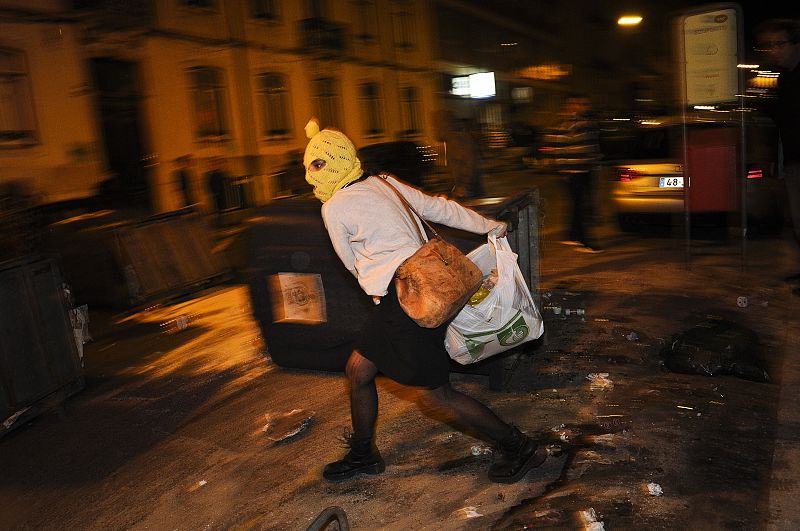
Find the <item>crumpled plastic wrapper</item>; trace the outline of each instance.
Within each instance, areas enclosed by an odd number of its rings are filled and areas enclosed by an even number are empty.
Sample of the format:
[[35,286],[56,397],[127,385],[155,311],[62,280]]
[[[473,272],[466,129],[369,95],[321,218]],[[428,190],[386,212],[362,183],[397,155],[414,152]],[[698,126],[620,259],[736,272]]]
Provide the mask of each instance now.
[[288,412],[276,414],[277,413],[266,413],[266,424],[260,429],[274,445],[282,444],[290,442],[302,436],[308,429],[314,420],[314,413],[301,409],[294,409]]
[[595,390],[610,389],[614,387],[613,381],[609,377],[609,373],[589,373],[585,378],[590,381],[590,389]]

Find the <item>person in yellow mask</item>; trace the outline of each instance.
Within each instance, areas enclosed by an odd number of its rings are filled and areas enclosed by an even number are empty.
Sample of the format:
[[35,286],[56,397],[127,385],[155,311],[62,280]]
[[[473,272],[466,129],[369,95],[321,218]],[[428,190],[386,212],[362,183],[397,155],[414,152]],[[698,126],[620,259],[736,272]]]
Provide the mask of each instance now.
[[450,360],[443,344],[448,322],[437,328],[422,328],[405,314],[398,301],[393,280],[396,269],[422,245],[419,239],[420,222],[410,216],[397,196],[385,183],[395,187],[420,215],[429,221],[480,234],[494,233],[499,237],[506,234],[505,222],[489,219],[444,197],[429,195],[391,175],[379,176],[363,169],[354,145],[343,132],[330,128],[320,130],[317,120],[312,120],[305,128],[309,139],[304,158],[307,180],[322,205],[321,214],[335,251],[362,289],[375,303],[357,336],[355,348],[349,358],[345,371],[349,386],[352,432],[347,439],[349,450],[344,457],[325,466],[322,477],[330,481],[344,480],[359,474],[379,474],[385,470],[385,463],[375,443],[375,432],[378,410],[378,395],[375,379],[379,372],[399,383],[419,389],[422,403],[442,414],[438,418],[453,422],[493,444],[496,448],[488,476],[492,481],[506,483],[518,481],[532,468],[540,465],[546,458],[548,451],[513,425],[501,419],[484,404],[452,387],[449,381]]

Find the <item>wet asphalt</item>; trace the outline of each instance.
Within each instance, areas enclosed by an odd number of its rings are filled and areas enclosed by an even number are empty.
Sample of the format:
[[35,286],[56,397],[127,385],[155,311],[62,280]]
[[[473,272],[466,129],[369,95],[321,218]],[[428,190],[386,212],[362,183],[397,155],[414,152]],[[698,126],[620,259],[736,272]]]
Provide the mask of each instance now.
[[[544,338],[505,359],[502,390],[490,390],[485,375],[454,372],[454,385],[476,395],[542,441],[552,452],[547,462],[515,486],[497,487],[483,477],[490,457],[483,442],[454,431],[414,407],[413,392],[382,381],[382,419],[378,438],[389,463],[386,474],[354,483],[327,485],[319,480],[321,465],[340,454],[336,436],[347,423],[340,374],[283,368],[271,363],[268,344],[252,314],[247,287],[236,274],[194,293],[134,309],[90,308],[90,340],[85,346],[85,388],[21,421],[1,438],[0,528],[18,529],[304,529],[326,506],[340,507],[354,529],[797,529],[800,519],[797,505],[799,446],[797,299],[784,279],[800,261],[790,233],[742,242],[735,235],[687,242],[663,231],[621,234],[604,208],[598,211],[596,231],[605,253],[588,256],[560,243],[566,211],[563,192],[555,178],[516,172],[491,174],[487,181],[498,196],[528,184],[538,187],[542,196],[540,282],[537,290],[546,329]],[[240,225],[214,233],[216,244],[233,263],[243,263],[247,242]]]

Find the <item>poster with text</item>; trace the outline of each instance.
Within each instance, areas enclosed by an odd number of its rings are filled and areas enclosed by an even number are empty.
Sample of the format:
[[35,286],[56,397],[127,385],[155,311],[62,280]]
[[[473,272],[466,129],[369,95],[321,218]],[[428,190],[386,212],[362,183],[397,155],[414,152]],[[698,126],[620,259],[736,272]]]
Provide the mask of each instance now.
[[737,11],[731,8],[684,16],[683,25],[683,38],[685,65],[686,102],[689,106],[702,105],[710,105],[737,100],[738,91],[738,34]]
[[321,275],[315,274],[281,272],[270,276],[269,283],[272,301],[273,315],[273,322],[311,324],[319,324],[327,322],[326,304]]

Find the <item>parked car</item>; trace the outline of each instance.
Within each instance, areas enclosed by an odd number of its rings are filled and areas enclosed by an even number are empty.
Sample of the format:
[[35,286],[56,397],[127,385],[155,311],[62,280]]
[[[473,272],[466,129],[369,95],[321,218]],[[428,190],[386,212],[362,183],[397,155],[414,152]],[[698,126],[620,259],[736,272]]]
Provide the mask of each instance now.
[[[743,205],[747,213],[748,227],[764,235],[772,235],[782,230],[784,222],[783,183],[776,177],[777,158],[772,122],[758,121],[746,125],[746,192],[744,202],[741,196],[741,183],[735,176],[739,156],[737,147],[741,130],[737,123],[695,122],[687,124],[687,151],[693,172],[689,201],[691,220],[707,223],[739,223]],[[646,224],[660,220],[682,220],[685,211],[684,200],[687,184],[683,169],[683,128],[679,120],[650,120],[618,134],[613,141],[615,154],[621,158],[607,162],[604,170],[611,181],[611,198],[620,227],[623,231],[636,231]]]
[[424,146],[412,141],[393,141],[368,145],[359,149],[358,154],[363,168],[370,171],[391,173],[404,181],[420,188],[424,188],[426,178],[434,168],[436,156],[432,146]]

